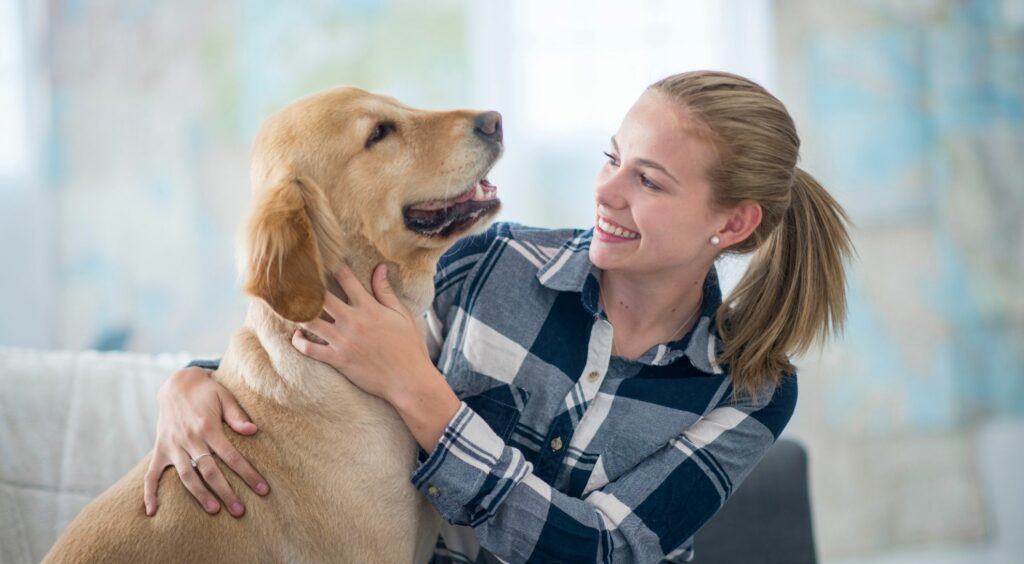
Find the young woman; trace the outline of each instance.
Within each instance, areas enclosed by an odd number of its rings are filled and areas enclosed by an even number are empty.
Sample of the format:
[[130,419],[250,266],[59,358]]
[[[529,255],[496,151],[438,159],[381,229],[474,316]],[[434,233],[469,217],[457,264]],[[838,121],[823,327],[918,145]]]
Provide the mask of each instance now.
[[[304,354],[333,366],[359,387],[392,403],[422,447],[418,467],[410,478],[445,518],[435,562],[565,562],[686,560],[692,555],[692,535],[720,508],[781,434],[796,407],[797,378],[789,357],[841,330],[846,312],[844,261],[852,252],[843,209],[810,175],[797,167],[799,139],[784,105],[756,83],[729,73],[700,71],[670,76],[650,86],[628,112],[614,136],[595,185],[596,225],[589,229],[543,229],[502,222],[455,245],[439,262],[434,305],[427,318],[432,337],[425,347],[409,312],[396,300],[378,267],[370,296],[345,269],[335,275],[353,303],[344,304],[328,293],[325,309],[336,322],[318,319],[302,326],[328,343],[320,346],[296,334],[292,344]],[[231,396],[199,368],[189,367],[172,376],[161,391],[159,431],[146,489],[147,512],[156,511],[155,484],[165,467],[198,449],[220,457],[258,493],[268,493],[266,482],[221,434],[221,417],[240,434],[256,430]],[[722,254],[756,254],[734,292],[723,303],[714,262]],[[212,514],[220,503],[187,465],[177,465],[188,488]],[[233,516],[245,511],[221,474],[203,477]]]

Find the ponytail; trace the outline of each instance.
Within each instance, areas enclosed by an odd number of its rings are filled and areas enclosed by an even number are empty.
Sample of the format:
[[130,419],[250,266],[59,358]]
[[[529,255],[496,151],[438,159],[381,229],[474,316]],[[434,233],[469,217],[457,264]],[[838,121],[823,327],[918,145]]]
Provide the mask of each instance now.
[[754,254],[746,272],[734,290],[720,307],[716,327],[725,344],[725,350],[719,358],[719,364],[728,364],[735,397],[741,389],[754,396],[766,381],[777,386],[783,372],[796,372],[788,356],[806,352],[815,341],[823,341],[842,332],[846,311],[844,259],[848,258],[853,248],[845,224],[850,222],[844,210],[826,190],[807,172],[796,166],[790,204],[781,222]]

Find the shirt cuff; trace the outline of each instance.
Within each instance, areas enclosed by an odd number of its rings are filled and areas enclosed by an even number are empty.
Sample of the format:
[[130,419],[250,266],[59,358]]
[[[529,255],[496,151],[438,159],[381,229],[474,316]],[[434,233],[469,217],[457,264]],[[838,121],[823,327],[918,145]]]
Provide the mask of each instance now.
[[424,457],[425,451],[420,452],[419,464],[410,477],[412,483],[450,524],[474,526],[492,516],[517,483],[532,472],[532,466],[517,448],[508,447],[486,422],[463,401],[429,456]]

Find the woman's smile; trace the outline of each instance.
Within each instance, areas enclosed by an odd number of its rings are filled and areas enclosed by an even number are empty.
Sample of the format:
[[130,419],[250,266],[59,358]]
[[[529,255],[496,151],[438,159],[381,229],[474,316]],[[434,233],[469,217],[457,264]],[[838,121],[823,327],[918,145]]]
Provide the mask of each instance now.
[[640,239],[640,233],[628,229],[618,224],[608,220],[598,214],[596,222],[596,231],[602,240],[610,242],[628,242]]

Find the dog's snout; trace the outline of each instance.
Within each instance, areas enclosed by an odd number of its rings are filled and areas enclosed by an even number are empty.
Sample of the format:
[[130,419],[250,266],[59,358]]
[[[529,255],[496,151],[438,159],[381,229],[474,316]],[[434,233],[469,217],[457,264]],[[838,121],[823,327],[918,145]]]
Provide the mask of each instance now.
[[501,114],[494,111],[489,111],[476,116],[474,123],[474,132],[486,138],[501,143],[503,138],[501,118]]

